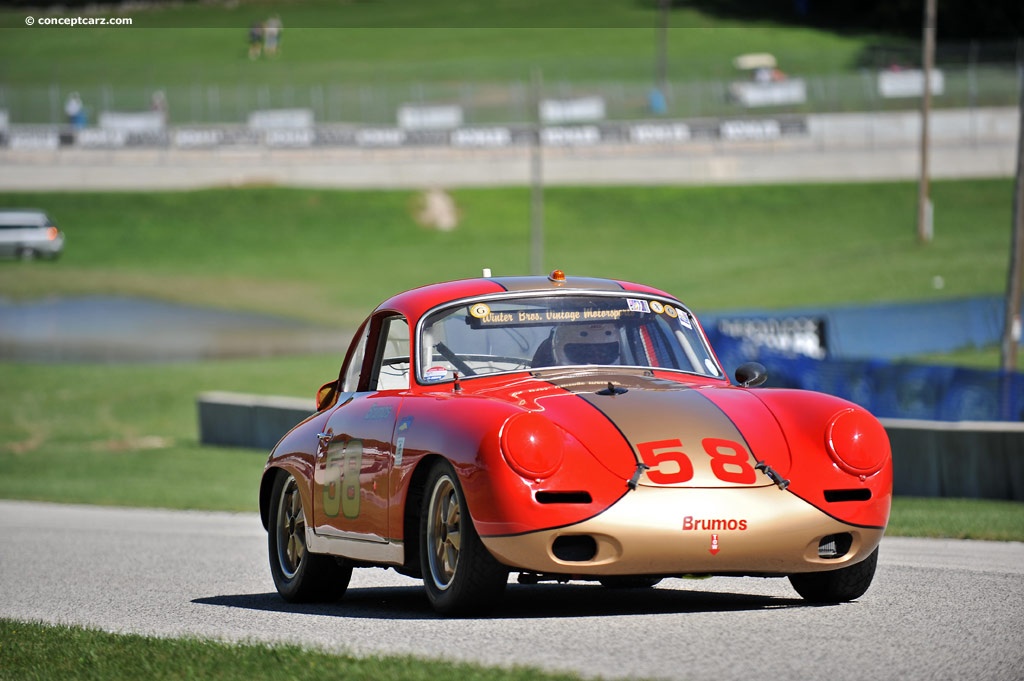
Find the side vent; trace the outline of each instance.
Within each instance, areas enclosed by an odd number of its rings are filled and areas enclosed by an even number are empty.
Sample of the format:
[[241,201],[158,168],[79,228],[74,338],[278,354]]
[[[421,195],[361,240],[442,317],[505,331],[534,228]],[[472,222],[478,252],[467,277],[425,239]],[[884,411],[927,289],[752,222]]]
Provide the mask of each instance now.
[[871,499],[871,493],[870,489],[862,488],[860,489],[851,489],[825,490],[824,494],[826,502],[832,503],[858,501],[866,501]]
[[551,550],[553,555],[560,560],[567,562],[585,562],[593,559],[597,553],[597,544],[593,537],[586,535],[570,535],[557,537],[554,541]]
[[849,552],[853,541],[853,536],[849,533],[839,533],[826,536],[820,540],[818,548],[818,557],[824,559],[838,559],[843,557]]
[[541,504],[588,504],[592,502],[592,497],[587,491],[539,491],[535,493],[535,500]]

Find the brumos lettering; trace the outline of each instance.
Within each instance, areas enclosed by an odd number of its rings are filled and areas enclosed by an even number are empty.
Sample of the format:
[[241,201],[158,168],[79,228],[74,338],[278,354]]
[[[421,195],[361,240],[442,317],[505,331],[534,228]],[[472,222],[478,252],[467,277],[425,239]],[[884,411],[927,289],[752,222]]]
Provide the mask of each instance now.
[[682,527],[683,531],[744,531],[748,528],[748,523],[746,519],[726,519],[722,518],[714,519],[709,519],[695,518],[691,516],[684,517]]

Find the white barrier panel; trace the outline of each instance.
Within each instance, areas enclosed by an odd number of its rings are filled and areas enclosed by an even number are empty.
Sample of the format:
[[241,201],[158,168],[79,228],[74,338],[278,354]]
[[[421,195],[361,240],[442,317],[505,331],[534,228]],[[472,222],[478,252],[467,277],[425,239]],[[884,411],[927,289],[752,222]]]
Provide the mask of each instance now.
[[402,105],[398,111],[397,118],[399,127],[405,129],[435,129],[446,130],[460,127],[463,123],[463,108],[455,105],[435,105],[431,106],[415,105]]
[[541,129],[541,141],[544,146],[588,146],[598,144],[601,140],[600,128],[594,126],[575,126],[571,127],[550,127]]
[[85,128],[78,131],[75,137],[75,141],[76,145],[87,148],[117,148],[126,146],[129,133],[125,130],[118,129],[90,128]]
[[780,122],[774,119],[766,119],[764,120],[738,120],[724,121],[720,124],[719,136],[722,140],[731,141],[759,141],[780,139],[782,135],[782,128]]
[[116,131],[126,133],[162,133],[165,127],[165,113],[158,111],[128,112],[105,111],[100,113],[98,121],[99,128],[109,131]]
[[47,151],[59,149],[60,141],[60,134],[55,130],[10,130],[7,143],[9,148],[18,150]]
[[729,87],[730,97],[743,106],[748,107],[769,106],[804,103],[807,98],[805,81],[801,79],[788,79],[783,81],[771,82],[740,82],[732,83]]
[[249,128],[264,130],[277,129],[295,129],[312,128],[314,124],[314,114],[312,109],[281,109],[253,111],[249,114],[247,122]]
[[596,96],[591,96],[571,99],[557,100],[544,100],[540,102],[539,112],[541,120],[546,123],[557,123],[602,120],[606,117],[606,108],[604,98]]
[[512,133],[510,129],[505,127],[490,127],[488,128],[464,128],[452,131],[450,141],[453,147],[505,147],[512,144]]
[[174,131],[172,138],[172,143],[175,147],[182,148],[210,148],[218,146],[224,143],[225,135],[224,130],[213,128],[182,128]]
[[689,125],[682,123],[648,123],[632,125],[629,129],[629,140],[634,143],[647,144],[683,142],[691,139],[691,131]]
[[[878,89],[880,96],[887,98],[905,98],[922,96],[924,92],[924,74],[922,70],[912,69],[913,70],[890,71],[883,71],[878,74]],[[944,74],[942,70],[935,69],[931,71],[929,80],[931,95],[941,95],[944,91]]]
[[312,146],[315,140],[315,131],[312,127],[302,129],[269,129],[264,132],[264,140],[267,145],[273,147],[308,147]]
[[406,141],[406,134],[403,130],[395,128],[364,128],[357,131],[355,137],[356,144],[359,146],[382,147],[395,147],[403,145]]

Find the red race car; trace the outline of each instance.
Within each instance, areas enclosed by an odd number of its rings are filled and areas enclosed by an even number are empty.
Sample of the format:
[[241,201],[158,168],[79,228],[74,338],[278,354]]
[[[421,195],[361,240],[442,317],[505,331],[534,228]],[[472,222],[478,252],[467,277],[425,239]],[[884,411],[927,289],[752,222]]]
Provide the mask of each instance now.
[[861,597],[872,581],[891,503],[892,469],[889,440],[878,420],[857,405],[821,393],[756,387],[766,380],[765,368],[753,363],[737,368],[735,385],[726,377],[695,316],[674,297],[651,287],[614,280],[568,277],[556,269],[549,277],[489,277],[430,285],[397,295],[379,306],[356,332],[338,377],[319,389],[316,413],[292,429],[271,452],[260,486],[260,514],[268,531],[269,563],[278,592],[288,601],[336,600],[344,594],[354,567],[389,567],[422,580],[434,609],[445,614],[477,614],[495,605],[514,571],[521,582],[593,580],[612,587],[650,587],[664,578],[691,575],[787,576],[800,596],[814,602],[841,602]]

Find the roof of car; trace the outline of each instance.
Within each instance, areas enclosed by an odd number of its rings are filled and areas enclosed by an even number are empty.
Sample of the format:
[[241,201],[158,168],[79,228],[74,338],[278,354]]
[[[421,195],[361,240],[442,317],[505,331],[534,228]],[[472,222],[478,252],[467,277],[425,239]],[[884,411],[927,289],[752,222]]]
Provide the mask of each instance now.
[[40,225],[49,220],[44,211],[35,209],[0,209],[0,224],[16,224],[28,221],[38,223]]
[[484,277],[443,282],[427,285],[399,293],[381,304],[377,309],[401,311],[408,316],[417,318],[430,309],[445,302],[476,296],[506,292],[539,292],[564,290],[633,292],[675,298],[661,290],[640,284],[612,279],[567,276],[558,269],[546,276],[514,276]]

